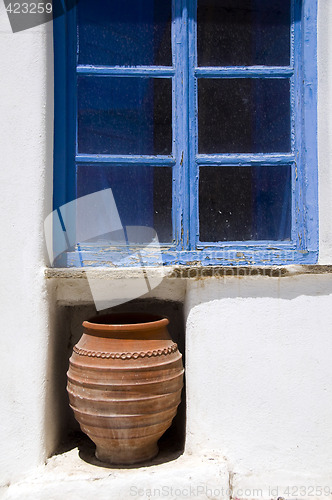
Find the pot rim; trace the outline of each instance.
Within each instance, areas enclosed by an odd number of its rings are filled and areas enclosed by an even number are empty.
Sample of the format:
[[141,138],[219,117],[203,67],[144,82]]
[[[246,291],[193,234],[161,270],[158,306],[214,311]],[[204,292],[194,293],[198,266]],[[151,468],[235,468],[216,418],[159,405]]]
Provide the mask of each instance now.
[[[165,316],[155,314],[136,312],[129,312],[127,313],[111,313],[93,317],[83,322],[83,327],[91,330],[98,331],[103,330],[111,331],[118,330],[116,331],[149,330],[153,330],[165,327],[169,324],[169,319]],[[131,322],[127,321],[131,319]]]

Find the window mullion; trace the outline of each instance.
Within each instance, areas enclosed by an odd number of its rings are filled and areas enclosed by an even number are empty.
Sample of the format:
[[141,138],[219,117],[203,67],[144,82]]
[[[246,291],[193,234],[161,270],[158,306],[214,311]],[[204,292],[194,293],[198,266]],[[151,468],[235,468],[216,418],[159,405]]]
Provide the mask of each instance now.
[[101,66],[81,65],[77,65],[77,73],[80,74],[89,76],[90,75],[103,77],[101,76],[139,76],[166,77],[174,75],[174,69],[171,67],[158,66],[160,67],[150,66],[122,67],[120,66]]
[[263,166],[286,165],[292,164],[295,160],[295,155],[292,153],[280,153],[264,154],[260,153],[256,154],[239,153],[237,154],[200,154],[196,156],[196,161],[198,165],[228,166],[232,165],[236,166],[265,165]]
[[173,63],[175,70],[175,75],[173,78],[173,145],[175,149],[175,154],[176,162],[173,168],[173,222],[175,236],[176,248],[178,252],[188,249],[189,213],[189,180],[188,176],[189,154],[188,146],[189,140],[188,112],[188,21],[187,0],[173,0],[172,46],[173,52]]
[[76,154],[76,163],[102,164],[109,165],[115,164],[118,166],[132,164],[140,164],[146,166],[150,165],[158,167],[159,166],[173,166],[175,163],[175,159],[171,156],[157,155],[159,156],[147,155],[118,155],[96,154]]
[[215,66],[213,67],[199,67],[195,69],[195,76],[202,78],[206,77],[211,78],[243,78],[255,77],[274,78],[288,78],[292,76],[294,72],[293,67],[289,66],[282,66],[278,67],[268,66],[234,66],[230,67],[226,66]]

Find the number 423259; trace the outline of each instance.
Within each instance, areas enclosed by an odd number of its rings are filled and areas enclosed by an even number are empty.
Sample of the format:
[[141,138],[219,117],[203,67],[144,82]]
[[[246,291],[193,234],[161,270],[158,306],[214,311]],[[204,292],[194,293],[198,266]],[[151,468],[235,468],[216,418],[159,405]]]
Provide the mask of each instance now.
[[6,12],[12,14],[41,14],[45,13],[49,14],[52,13],[52,3],[48,2],[49,3],[21,3],[15,2],[17,3],[9,3],[6,7]]

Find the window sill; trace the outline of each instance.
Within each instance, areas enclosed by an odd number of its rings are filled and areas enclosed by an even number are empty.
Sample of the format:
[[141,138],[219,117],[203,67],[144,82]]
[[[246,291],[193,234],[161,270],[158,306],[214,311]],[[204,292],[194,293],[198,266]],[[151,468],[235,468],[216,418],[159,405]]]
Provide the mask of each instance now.
[[[322,265],[316,264],[314,265],[265,266],[201,266],[197,265],[183,266],[164,266],[144,268],[149,270],[149,276],[162,276],[167,279],[172,279],[176,278],[185,279],[200,279],[200,278],[233,276],[238,277],[251,276],[287,277],[308,274],[327,274],[332,273],[332,265]],[[142,268],[136,267],[125,267],[121,268],[103,267],[87,267],[85,268],[45,268],[44,272],[45,278],[50,279],[75,279],[73,280],[86,279],[86,270],[96,278],[104,279],[141,278]]]
[[[232,277],[240,279],[246,277],[254,279],[282,278],[287,277],[323,275],[332,274],[332,265],[309,265],[271,266],[259,267],[201,266],[194,265],[190,266],[171,266],[143,268],[148,279],[159,278],[159,285],[153,288],[140,298],[184,302],[188,284],[194,281],[219,280]],[[133,280],[133,286],[142,278],[142,268],[135,267],[121,268],[89,267],[91,268],[45,268],[44,273],[46,280],[49,285],[49,290],[53,295],[58,306],[90,305],[94,302],[88,281],[88,277],[94,279],[104,281],[109,280],[111,286],[117,286],[116,281],[121,285],[120,280]]]
[[145,266],[158,267],[162,263],[170,269],[186,267],[191,269],[195,266],[202,268],[216,267],[221,268],[227,267],[234,268],[239,266],[246,267],[263,268],[278,266],[292,266],[315,265],[318,259],[318,252],[314,250],[307,250],[296,248],[292,242],[252,242],[225,243],[222,245],[208,246],[191,250],[177,250],[176,248],[163,245],[155,247],[151,245],[130,246],[130,252],[124,252],[122,247],[111,247],[103,245],[82,245],[74,250],[60,255],[60,259],[55,262],[55,267],[78,268],[86,267],[123,268],[131,268]]

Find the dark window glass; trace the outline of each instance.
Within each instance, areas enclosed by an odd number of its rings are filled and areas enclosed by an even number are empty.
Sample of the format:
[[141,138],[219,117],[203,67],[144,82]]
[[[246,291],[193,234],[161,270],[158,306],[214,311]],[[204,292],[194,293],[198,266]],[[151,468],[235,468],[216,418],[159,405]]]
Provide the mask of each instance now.
[[252,153],[285,152],[290,151],[290,87],[289,80],[272,78],[266,79],[257,78],[245,79],[223,79],[199,79],[198,84],[198,148],[200,153]]
[[89,77],[83,76],[78,79],[78,152],[89,154],[172,154],[172,84],[171,79],[126,77]]
[[93,0],[78,0],[78,16],[79,64],[132,66],[139,65],[171,65],[171,0]]
[[107,166],[77,165],[77,198],[104,189],[111,188],[120,218],[123,226],[146,226],[154,228],[157,233],[160,242],[172,242],[172,167],[155,167],[136,165],[117,167],[119,166]]
[[274,66],[289,65],[290,61],[290,0],[198,0],[197,29],[197,37],[198,65],[203,66],[266,65]]
[[199,192],[200,241],[212,242],[223,241],[270,240],[285,240],[290,239],[291,233],[291,168],[287,166],[235,167],[209,167],[200,167]]

